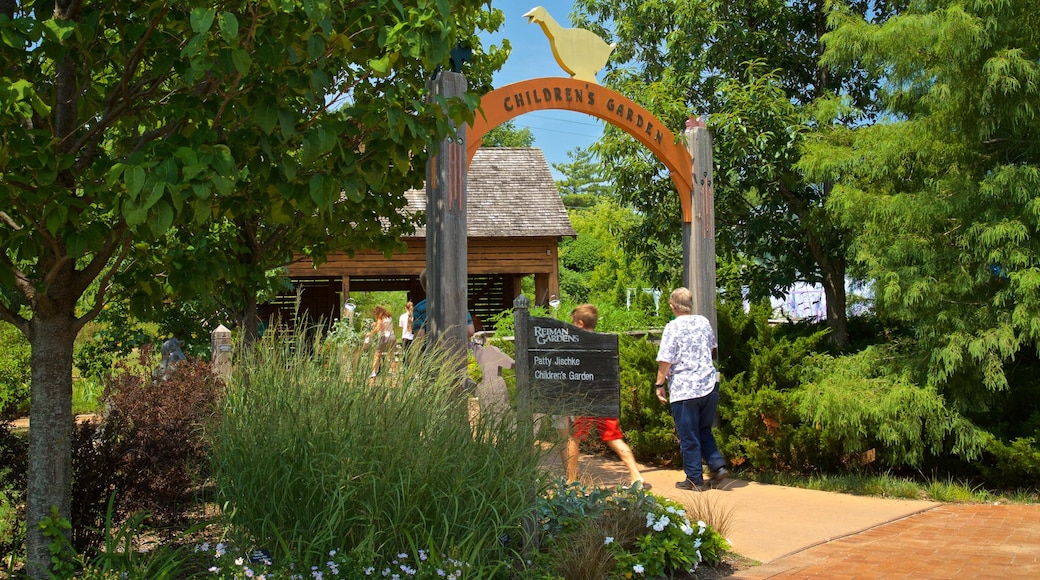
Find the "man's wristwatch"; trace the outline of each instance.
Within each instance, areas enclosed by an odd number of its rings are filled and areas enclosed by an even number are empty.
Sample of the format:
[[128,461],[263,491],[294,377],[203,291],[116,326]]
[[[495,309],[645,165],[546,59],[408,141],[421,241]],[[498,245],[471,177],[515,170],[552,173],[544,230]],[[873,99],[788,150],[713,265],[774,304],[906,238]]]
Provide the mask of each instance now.
[[663,384],[660,384],[654,383],[654,389],[656,392],[656,389],[663,388],[667,385]]

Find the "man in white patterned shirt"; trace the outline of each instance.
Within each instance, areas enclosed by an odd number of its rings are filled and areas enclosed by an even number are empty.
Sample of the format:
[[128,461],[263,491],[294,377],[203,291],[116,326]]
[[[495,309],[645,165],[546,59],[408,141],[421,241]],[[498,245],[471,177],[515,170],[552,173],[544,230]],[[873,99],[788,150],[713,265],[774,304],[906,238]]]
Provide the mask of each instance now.
[[692,314],[692,293],[686,288],[678,288],[671,293],[669,303],[675,318],[664,327],[657,357],[659,367],[654,387],[658,399],[663,403],[669,403],[680,442],[680,447],[686,479],[676,483],[676,488],[702,492],[710,487],[704,480],[702,460],[710,469],[710,486],[716,486],[728,475],[724,459],[711,432],[719,399],[719,376],[713,361],[713,352],[717,347],[717,340],[709,322],[704,316]]

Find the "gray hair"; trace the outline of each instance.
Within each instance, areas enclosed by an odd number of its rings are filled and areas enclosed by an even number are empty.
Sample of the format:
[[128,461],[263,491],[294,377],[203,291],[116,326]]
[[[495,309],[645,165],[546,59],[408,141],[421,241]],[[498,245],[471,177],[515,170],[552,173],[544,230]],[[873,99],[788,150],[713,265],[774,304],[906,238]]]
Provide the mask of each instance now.
[[683,286],[672,291],[669,300],[669,304],[674,311],[678,314],[687,314],[692,313],[693,305],[693,300],[691,291]]

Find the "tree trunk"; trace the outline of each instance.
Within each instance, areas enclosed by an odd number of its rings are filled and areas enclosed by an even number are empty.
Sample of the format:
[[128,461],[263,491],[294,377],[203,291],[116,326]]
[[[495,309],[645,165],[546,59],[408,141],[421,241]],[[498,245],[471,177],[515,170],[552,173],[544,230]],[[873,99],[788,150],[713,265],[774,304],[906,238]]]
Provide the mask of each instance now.
[[259,321],[257,301],[255,291],[244,295],[245,303],[243,315],[241,322],[243,346],[249,347],[254,344],[259,338]]
[[[846,260],[840,249],[840,245],[833,243],[827,244],[828,232],[806,226],[804,230],[808,249],[821,274],[827,306],[827,324],[831,331],[829,338],[838,349],[844,349],[849,345],[848,324],[846,306],[845,276]],[[810,214],[812,210],[806,202],[797,196],[788,188],[781,186],[780,193],[788,205],[803,224],[813,223]],[[825,189],[828,193],[833,185],[825,184]]]
[[831,332],[830,337],[835,346],[842,350],[848,347],[850,341],[848,327],[847,308],[847,299],[845,287],[845,268],[844,260],[834,260],[821,267],[823,274],[823,286],[826,300],[827,322]]
[[59,517],[66,519],[71,517],[71,447],[74,423],[72,412],[72,358],[74,341],[76,334],[75,321],[71,311],[59,311],[49,313],[37,312],[30,323],[31,366],[32,370],[26,526],[27,567],[31,578],[47,578],[50,565],[49,541],[38,526],[56,507]]
[[820,270],[825,295],[827,323],[831,331],[829,338],[837,349],[844,349],[849,345],[848,324],[846,307],[845,274],[845,258],[831,256],[822,246],[815,235],[809,231],[807,236],[809,250]]

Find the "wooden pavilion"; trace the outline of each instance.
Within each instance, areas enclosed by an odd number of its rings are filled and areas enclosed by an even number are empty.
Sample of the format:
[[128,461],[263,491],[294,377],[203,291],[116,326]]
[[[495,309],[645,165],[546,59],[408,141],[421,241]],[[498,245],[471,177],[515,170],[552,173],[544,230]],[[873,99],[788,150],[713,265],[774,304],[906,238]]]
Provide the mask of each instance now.
[[[539,148],[481,148],[476,152],[467,174],[468,292],[468,308],[478,323],[509,308],[521,291],[521,280],[527,276],[534,276],[536,304],[546,304],[552,295],[559,295],[558,243],[564,236],[576,236],[542,152]],[[404,238],[408,249],[389,258],[374,250],[357,250],[351,258],[346,252],[331,253],[326,262],[316,267],[304,256],[298,256],[289,267],[289,276],[300,295],[300,309],[309,317],[337,318],[351,291],[408,291],[410,300],[417,301],[425,297],[417,278],[426,265],[426,230],[420,226],[413,236]],[[424,211],[426,206],[426,190],[407,191],[408,213]],[[296,296],[285,296],[291,304]],[[399,311],[404,305],[393,305]]]

